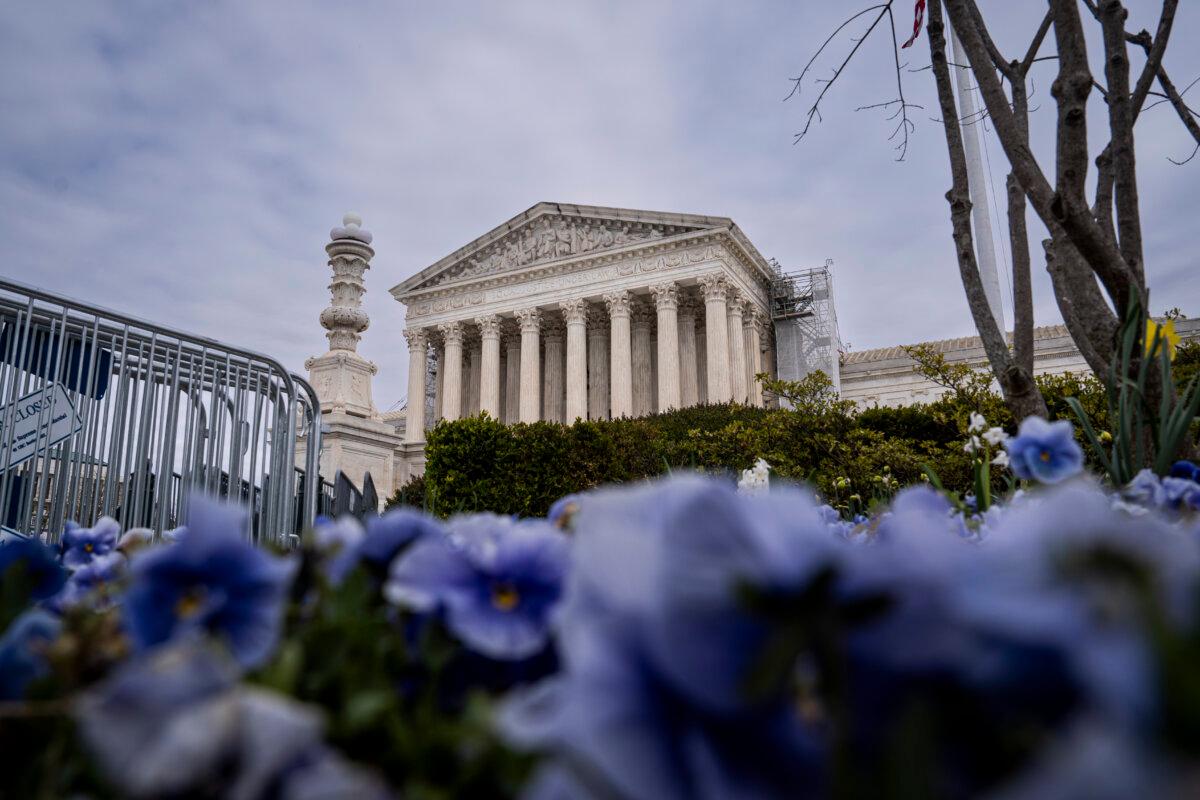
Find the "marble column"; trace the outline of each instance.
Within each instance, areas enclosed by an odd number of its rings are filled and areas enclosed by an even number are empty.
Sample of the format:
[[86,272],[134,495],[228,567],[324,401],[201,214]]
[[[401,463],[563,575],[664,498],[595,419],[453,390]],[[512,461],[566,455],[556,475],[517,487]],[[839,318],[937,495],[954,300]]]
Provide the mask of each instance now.
[[632,379],[632,416],[638,417],[646,416],[654,412],[654,391],[651,334],[654,312],[643,302],[638,300],[631,307],[631,357]]
[[604,299],[608,309],[610,318],[610,371],[609,375],[611,396],[610,405],[612,419],[631,415],[633,410],[632,360],[631,351],[630,311],[631,295],[626,290],[605,294]]
[[448,421],[460,419],[462,410],[463,384],[462,378],[463,374],[463,332],[460,323],[454,322],[439,326],[444,340],[443,389],[442,416]]
[[467,409],[464,416],[474,416],[480,412],[480,396],[482,365],[482,342],[477,336],[473,336],[469,350],[469,365],[467,398]]
[[422,329],[405,329],[404,335],[408,343],[409,355],[408,396],[406,425],[406,443],[422,442],[426,439],[424,422],[426,390],[425,392],[428,349],[427,332]]
[[746,300],[734,289],[727,301],[727,313],[730,383],[733,402],[746,404],[748,396],[748,390],[746,374],[746,355],[743,328],[743,316]]
[[583,298],[561,301],[560,305],[566,325],[566,374],[565,423],[572,424],[578,419],[588,419],[587,372],[587,303]]
[[500,318],[496,315],[487,315],[476,319],[476,323],[479,327],[481,338],[480,392],[479,410],[487,414],[494,419],[499,419],[500,402],[499,355],[500,333]]
[[743,326],[747,359],[748,399],[749,404],[755,406],[762,406],[763,396],[761,383],[756,376],[763,371],[762,366],[760,333],[762,322],[762,313],[756,309],[751,309],[744,320]]
[[705,404],[709,402],[708,395],[707,364],[707,342],[706,329],[701,323],[698,327],[696,335],[697,349],[697,399],[699,404]]
[[593,420],[608,419],[610,398],[609,371],[610,367],[609,344],[610,325],[607,313],[603,308],[591,308],[588,314],[587,325],[588,411],[587,418]]
[[518,422],[520,414],[519,409],[521,357],[521,333],[517,331],[506,336],[506,370],[505,423],[512,424]]
[[678,309],[679,303],[678,289],[674,283],[663,283],[650,287],[655,300],[657,315],[657,360],[658,394],[657,411],[664,411],[682,407],[681,368],[681,349],[679,339]]
[[[773,341],[773,332],[769,326],[765,331],[763,338],[763,357],[765,362],[763,371],[770,375],[773,378],[777,378],[777,374],[776,356]],[[778,397],[773,395],[765,401],[766,406],[772,408],[779,408]]]
[[501,331],[500,340],[498,346],[499,354],[498,383],[499,407],[497,418],[500,422],[505,422],[507,411],[506,403],[507,397],[507,351],[505,345],[505,336]]
[[721,403],[730,401],[732,397],[732,389],[730,376],[727,310],[726,302],[728,287],[720,274],[710,274],[700,278],[705,300],[706,338],[707,399],[709,403]]
[[696,305],[691,296],[681,292],[678,305],[678,332],[680,396],[680,407],[688,407],[696,405],[699,401],[697,358],[696,319]]
[[565,390],[564,325],[557,316],[549,316],[544,325],[544,353],[545,375],[543,379],[544,398],[543,403],[543,419],[560,423],[564,421]]
[[445,358],[444,345],[440,345],[435,352],[435,357],[437,366],[436,373],[436,379],[434,409],[433,421],[435,422],[443,418],[444,383],[445,373]]
[[540,348],[539,344],[541,320],[540,311],[534,307],[516,312],[521,332],[519,411],[519,422],[531,423],[539,420],[541,397]]

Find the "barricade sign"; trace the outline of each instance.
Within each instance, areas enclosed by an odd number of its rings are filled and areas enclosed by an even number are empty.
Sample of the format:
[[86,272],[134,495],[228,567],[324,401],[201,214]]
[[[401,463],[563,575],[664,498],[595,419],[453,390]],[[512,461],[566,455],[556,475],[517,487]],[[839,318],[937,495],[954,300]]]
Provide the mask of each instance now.
[[[10,470],[32,458],[40,451],[61,443],[82,429],[83,420],[77,413],[65,390],[58,384],[52,384],[44,388],[26,395],[9,406],[0,407],[0,473]],[[7,436],[5,423],[12,418],[12,434]]]

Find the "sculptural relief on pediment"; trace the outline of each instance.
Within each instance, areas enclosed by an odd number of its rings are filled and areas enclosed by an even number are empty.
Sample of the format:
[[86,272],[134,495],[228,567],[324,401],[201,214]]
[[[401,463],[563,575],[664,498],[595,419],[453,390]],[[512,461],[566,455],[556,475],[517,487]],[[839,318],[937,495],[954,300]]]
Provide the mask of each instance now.
[[460,279],[486,276],[551,261],[663,238],[694,230],[689,227],[610,220],[543,217],[489,245],[432,277],[418,288],[427,288]]

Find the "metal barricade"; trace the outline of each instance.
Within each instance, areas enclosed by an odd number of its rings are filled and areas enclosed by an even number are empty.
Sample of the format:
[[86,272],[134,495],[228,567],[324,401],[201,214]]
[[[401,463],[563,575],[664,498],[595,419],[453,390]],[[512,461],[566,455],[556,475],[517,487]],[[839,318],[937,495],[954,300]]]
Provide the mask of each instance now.
[[[0,520],[7,531],[28,535],[44,532],[56,542],[67,519],[88,526],[104,515],[115,517],[124,528],[149,527],[160,532],[186,523],[186,497],[195,490],[221,496],[250,506],[254,541],[289,542],[289,535],[313,524],[320,482],[303,479],[317,474],[320,445],[319,403],[311,387],[271,358],[0,278]],[[297,439],[307,437],[303,465],[296,464]]]

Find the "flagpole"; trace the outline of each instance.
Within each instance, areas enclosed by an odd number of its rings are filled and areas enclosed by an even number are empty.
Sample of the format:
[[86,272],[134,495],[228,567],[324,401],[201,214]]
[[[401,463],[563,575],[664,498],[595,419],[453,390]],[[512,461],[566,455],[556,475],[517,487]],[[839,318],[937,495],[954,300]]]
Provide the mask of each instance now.
[[951,29],[951,38],[960,106],[962,113],[961,127],[967,164],[977,265],[991,312],[1002,332],[1007,330],[1002,299],[1003,295],[998,275],[987,190],[989,177],[984,168],[981,156],[979,127],[983,124],[975,105],[971,81],[973,76],[956,33]]

